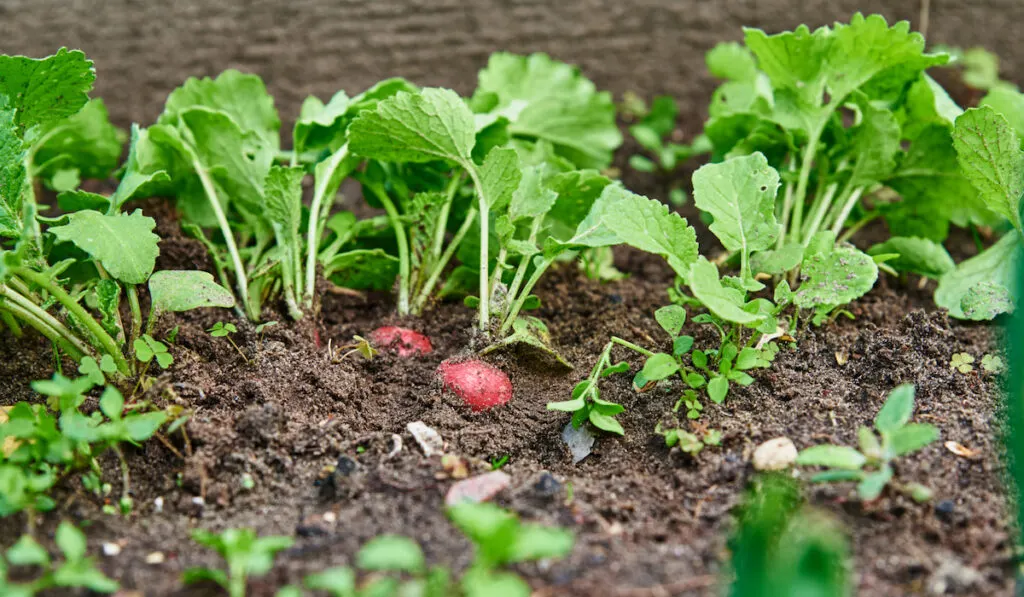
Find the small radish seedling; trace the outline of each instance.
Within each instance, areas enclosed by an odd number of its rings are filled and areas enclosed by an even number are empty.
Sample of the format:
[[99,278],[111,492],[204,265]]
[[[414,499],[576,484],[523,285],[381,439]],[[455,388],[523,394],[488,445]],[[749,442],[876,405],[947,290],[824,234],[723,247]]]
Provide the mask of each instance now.
[[892,463],[895,459],[924,448],[939,438],[939,432],[935,425],[909,422],[913,414],[915,387],[909,383],[893,389],[874,420],[874,430],[863,425],[858,431],[859,450],[847,446],[827,445],[814,446],[799,452],[797,464],[805,466],[824,466],[831,469],[813,476],[812,481],[821,482],[858,481],[857,492],[862,501],[872,501],[879,498],[886,486],[890,485],[920,502],[930,500],[932,493],[930,489],[917,483],[902,484],[895,481]]
[[[0,586],[4,595],[8,597],[29,597],[39,594],[50,594],[59,589],[81,589],[97,593],[113,593],[119,589],[119,584],[105,575],[97,566],[94,559],[86,556],[86,536],[71,523],[64,521],[58,526],[54,540],[63,557],[63,562],[54,562],[47,550],[30,535],[24,535],[0,557]],[[30,582],[16,582],[8,577],[8,566],[39,568],[42,574]]]
[[190,568],[183,573],[183,580],[186,585],[209,580],[222,587],[232,597],[245,597],[248,578],[263,576],[270,571],[277,553],[290,547],[293,543],[292,538],[280,536],[259,537],[250,529],[232,529],[217,533],[196,529],[191,535],[197,543],[214,550],[223,557],[227,565],[227,571],[207,568]]

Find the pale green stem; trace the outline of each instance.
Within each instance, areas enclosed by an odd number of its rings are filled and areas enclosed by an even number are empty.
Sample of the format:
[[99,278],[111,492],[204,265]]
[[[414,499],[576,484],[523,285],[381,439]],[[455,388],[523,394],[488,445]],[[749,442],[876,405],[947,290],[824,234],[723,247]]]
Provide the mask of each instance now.
[[82,356],[93,353],[88,346],[72,333],[68,328],[47,312],[39,307],[23,296],[5,285],[0,285],[0,295],[8,301],[3,307],[51,340],[65,348],[76,360],[80,360]]
[[838,236],[842,229],[853,208],[859,200],[864,189],[864,187],[857,187],[850,195],[839,214],[833,225],[832,230],[833,233]]
[[808,142],[805,148],[794,199],[792,220],[790,228],[794,235],[799,236],[802,226],[804,205],[806,201],[810,172],[813,167],[817,146],[828,118],[823,118],[820,124],[809,132]]
[[488,245],[489,239],[489,209],[482,184],[474,164],[470,163],[465,166],[473,182],[479,201],[480,233],[479,295],[479,329],[486,333],[488,329],[490,296],[489,287],[489,249]]
[[46,277],[31,270],[19,267],[14,269],[12,273],[44,289],[62,304],[96,339],[102,349],[114,359],[119,371],[125,375],[130,375],[130,368],[118,345],[94,318],[65,291]]
[[609,341],[634,351],[647,357],[653,357],[654,353],[637,345],[615,336],[612,336]]
[[396,237],[399,255],[399,294],[397,311],[400,316],[408,315],[410,311],[409,285],[410,263],[408,241],[405,229],[395,206],[391,199],[386,192],[372,184],[368,186],[381,203],[387,214]]
[[126,284],[126,293],[128,300],[132,318],[130,330],[130,337],[127,346],[132,347],[135,341],[140,335],[142,323],[142,318],[137,287],[132,284]]
[[[517,295],[520,287],[525,277],[526,272],[532,259],[532,256],[526,256],[521,259],[515,275],[507,293],[509,300],[508,306],[511,307],[511,303]],[[537,217],[531,225],[531,231],[529,239],[531,244],[535,244],[537,235],[543,222],[543,217]],[[507,318],[507,310],[505,316]]]
[[[319,220],[324,219],[320,216],[329,184],[334,175],[334,173],[348,154],[347,143],[328,158],[327,175],[315,181],[313,196],[310,209],[310,217],[315,217]],[[310,221],[308,227],[305,294],[305,302],[311,305],[315,289],[316,273],[316,259],[319,246],[321,230],[321,222]]]
[[836,193],[838,187],[838,183],[832,183],[816,203],[812,212],[812,217],[807,228],[804,232],[802,244],[805,248],[809,243],[812,236],[817,233]]
[[869,213],[852,225],[839,237],[838,242],[846,242],[857,232],[866,225],[878,218],[881,214],[875,211]]
[[500,329],[500,336],[506,335],[518,316],[530,292],[539,280],[541,276],[550,266],[554,260],[553,258],[544,258],[540,264],[536,266],[535,270],[528,280],[519,294],[514,300],[508,314],[505,318]]
[[449,261],[454,255],[458,247],[477,217],[476,207],[472,207],[468,212],[465,219],[440,258],[420,292],[414,304],[414,314],[420,314],[425,306]]
[[439,214],[435,230],[431,255],[432,255],[431,263],[435,263],[441,257],[447,226],[447,222],[450,215],[450,210],[454,200],[455,195],[463,178],[463,173],[453,174],[446,192],[446,200]]
[[259,313],[252,313],[253,309],[249,299],[248,281],[243,263],[225,214],[219,202],[216,189],[209,175],[197,159],[193,159],[193,166],[200,180],[220,228],[235,271],[236,285],[239,293],[239,297],[250,320],[256,321],[259,317]]

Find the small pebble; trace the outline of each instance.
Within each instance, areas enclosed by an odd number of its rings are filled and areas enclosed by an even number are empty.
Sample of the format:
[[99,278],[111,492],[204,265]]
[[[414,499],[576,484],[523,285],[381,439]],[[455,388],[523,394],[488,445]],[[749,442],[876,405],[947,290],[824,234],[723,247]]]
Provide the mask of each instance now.
[[164,563],[165,559],[165,556],[163,552],[152,552],[145,557],[145,563],[151,565],[158,565]]
[[779,437],[767,441],[758,446],[753,453],[752,460],[755,469],[761,471],[776,471],[785,469],[792,465],[797,458],[797,450],[792,441],[786,437]]
[[120,554],[122,550],[121,546],[115,543],[106,542],[102,544],[102,550],[104,555],[110,557],[116,556]]
[[332,511],[328,511],[323,514],[322,518],[324,522],[332,524],[337,521],[337,515]]
[[951,500],[944,500],[937,503],[935,507],[935,513],[939,518],[948,519],[951,517],[955,510],[955,503]]
[[445,504],[449,506],[465,502],[478,503],[488,501],[510,485],[512,477],[501,471],[494,471],[460,481],[451,486],[445,497]]
[[562,485],[550,472],[544,471],[534,485],[534,489],[539,495],[547,497],[553,496],[559,493],[562,489]]
[[154,508],[156,513],[160,513],[163,511],[164,503],[164,497],[158,497],[153,500]]
[[421,421],[415,421],[407,424],[407,429],[427,457],[444,454],[444,445],[443,440],[438,432]]
[[351,475],[358,467],[358,463],[353,459],[346,455],[339,456],[339,458],[335,466],[335,474],[347,477]]

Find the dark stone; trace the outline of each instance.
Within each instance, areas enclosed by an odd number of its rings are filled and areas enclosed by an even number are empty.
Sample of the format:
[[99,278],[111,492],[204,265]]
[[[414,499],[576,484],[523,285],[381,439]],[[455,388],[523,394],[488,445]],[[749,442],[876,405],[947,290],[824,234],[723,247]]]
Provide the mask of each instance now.
[[951,500],[942,500],[935,505],[935,512],[936,516],[943,520],[950,520],[955,511],[955,503]]
[[557,480],[550,472],[544,471],[540,475],[533,487],[537,494],[541,496],[548,497],[554,496],[560,493],[562,489],[562,483]]

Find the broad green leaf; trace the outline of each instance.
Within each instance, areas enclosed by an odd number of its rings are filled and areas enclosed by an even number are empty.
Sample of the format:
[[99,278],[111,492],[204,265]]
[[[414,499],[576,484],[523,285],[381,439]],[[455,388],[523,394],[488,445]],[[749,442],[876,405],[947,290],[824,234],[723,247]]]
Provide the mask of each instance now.
[[857,487],[857,493],[863,501],[872,501],[878,498],[893,476],[893,470],[890,466],[886,466],[880,470],[866,475],[860,482]]
[[941,278],[935,292],[934,298],[937,305],[948,310],[952,317],[963,319],[968,318],[962,309],[962,301],[971,289],[984,282],[998,284],[1008,289],[1016,286],[1017,265],[1024,256],[1024,249],[1019,235],[1011,232],[980,254],[960,263],[954,271],[948,273]]
[[754,79],[758,72],[754,57],[750,50],[735,42],[720,42],[706,54],[705,61],[709,72],[717,78],[738,81],[748,81]]
[[336,255],[324,266],[332,273],[328,276],[332,282],[344,288],[377,290],[387,290],[391,288],[398,274],[399,260],[380,249],[358,249]]
[[18,566],[41,566],[49,563],[50,559],[48,552],[36,541],[31,536],[26,534],[21,536],[17,542],[6,550],[6,559],[11,565]]
[[521,219],[542,217],[550,211],[558,198],[558,193],[545,185],[543,173],[544,168],[539,166],[523,167],[521,181],[512,196],[509,208],[509,219],[513,223]]
[[15,123],[19,130],[24,131],[40,125],[44,126],[65,119],[79,112],[86,104],[95,79],[93,64],[81,51],[62,48],[55,54],[44,59],[34,59],[21,56],[0,55],[0,95],[7,98],[6,108],[16,111]]
[[960,307],[965,318],[978,321],[991,320],[1001,314],[1014,312],[1014,298],[1008,288],[998,283],[990,281],[983,281],[972,286],[962,298],[960,302]]
[[[545,182],[545,186],[557,194],[557,199],[545,217],[545,229],[553,238],[560,239],[572,236],[578,229],[579,225],[592,211],[596,201],[611,184],[611,180],[594,170],[579,170],[556,174]],[[543,242],[544,238],[538,239]]]
[[896,167],[896,155],[900,152],[901,131],[898,123],[890,110],[876,108],[865,100],[861,105],[861,122],[853,131],[848,157],[852,162],[849,184],[859,187],[871,185],[885,179]]
[[874,424],[876,429],[880,432],[885,433],[891,432],[905,425],[911,418],[914,408],[915,386],[911,384],[904,384],[895,388],[889,393],[885,403],[876,416]]
[[[693,193],[696,206],[715,218],[709,227],[727,250],[740,252],[745,261],[750,252],[767,249],[773,245],[779,233],[779,227],[775,215],[775,198],[779,184],[779,173],[768,164],[763,154],[758,152],[749,156],[733,158],[721,163],[702,166],[693,175]],[[752,277],[749,270],[740,273],[746,277]]]
[[240,130],[257,137],[260,145],[276,151],[279,146],[279,130],[281,125],[272,97],[268,94],[262,79],[256,75],[242,73],[232,68],[223,72],[215,79],[207,78],[190,78],[180,87],[171,92],[167,99],[164,111],[158,120],[159,124],[176,125],[178,118],[197,107],[226,114]]
[[106,215],[90,210],[68,214],[68,224],[49,228],[48,231],[61,241],[71,242],[97,260],[112,277],[127,284],[144,284],[153,270],[159,251],[158,247],[159,237],[152,233],[156,223],[153,219],[142,215],[141,210],[137,210],[130,215]]
[[615,121],[615,106],[609,93],[596,91],[595,86],[574,67],[554,60],[542,53],[522,56],[499,52],[491,55],[486,68],[480,71],[477,89],[471,101],[475,111],[508,119],[509,131],[514,137],[551,142],[557,152],[581,168],[603,168],[610,165],[613,152],[623,141]]
[[377,104],[376,110],[363,112],[349,127],[349,147],[356,154],[383,161],[406,162],[423,162],[442,160],[463,164],[468,164],[475,139],[473,115],[459,96],[450,90],[434,88],[426,88],[417,93],[402,92]]
[[761,272],[776,275],[786,273],[800,264],[803,258],[804,248],[800,243],[787,242],[782,248],[759,251],[751,255],[750,267],[753,272]]
[[832,468],[848,470],[859,470],[866,462],[865,456],[855,449],[846,446],[826,445],[815,446],[802,450],[798,455],[796,463],[805,466],[824,466]]
[[908,82],[916,77],[918,73],[932,66],[943,64],[949,60],[946,54],[925,54],[925,39],[920,33],[910,31],[910,22],[900,21],[889,27],[884,17],[875,13],[866,17],[858,13],[853,16],[849,24],[836,23],[833,29],[833,40],[828,49],[826,75],[832,102],[842,101],[851,93],[884,71],[890,74],[897,73]]
[[621,436],[624,435],[624,429],[619,422],[609,415],[604,414],[595,409],[590,411],[588,419],[596,428],[608,432],[617,434]]
[[129,154],[121,181],[110,200],[118,210],[127,200],[162,194],[172,182],[170,176],[164,169],[167,165],[167,159],[160,147],[150,141],[148,131],[132,124]]
[[665,353],[657,353],[647,358],[640,374],[646,381],[657,381],[665,379],[674,374],[679,370],[679,366],[674,357]]
[[729,380],[725,377],[719,376],[711,379],[707,385],[708,397],[717,404],[721,404],[725,399],[728,393],[729,387]]
[[463,597],[530,597],[531,593],[530,585],[522,578],[515,573],[500,571],[482,567],[476,567],[467,571],[460,582]]
[[1012,128],[1019,137],[1024,137],[1024,94],[1017,90],[1004,87],[997,87],[990,90],[988,94],[981,100],[979,106],[988,106],[1005,117]]
[[691,291],[698,300],[716,316],[727,321],[744,325],[755,324],[761,320],[760,316],[748,312],[743,309],[745,303],[743,293],[735,288],[722,286],[717,267],[701,255],[691,267],[688,278]]
[[829,309],[846,304],[866,294],[873,286],[877,278],[878,270],[877,266],[871,257],[852,247],[838,246],[829,251],[805,256],[801,271],[804,280],[794,295],[794,302],[800,309]]
[[831,30],[823,27],[811,32],[807,25],[801,25],[793,31],[770,35],[759,29],[745,28],[745,43],[757,58],[759,67],[771,80],[774,86],[785,89],[799,95],[807,106],[817,106],[820,102],[825,80],[823,70],[826,66],[826,60],[831,44]]
[[326,105],[314,96],[307,97],[301,108],[299,117],[293,131],[293,147],[299,154],[309,151],[335,150],[344,143],[348,125],[361,111],[374,109],[379,102],[402,91],[414,92],[418,89],[406,80],[399,78],[392,78],[381,81],[357,96],[350,98],[342,91],[337,92]]
[[1024,155],[1018,135],[1010,126],[1005,117],[988,107],[969,110],[957,119],[953,137],[961,169],[965,177],[974,185],[989,208],[1007,218],[1020,233],[1024,236],[1024,226],[1021,220],[1021,197],[1024,192]]
[[0,237],[17,238],[22,234],[24,226],[23,219],[23,207],[24,193],[27,182],[27,176],[25,167],[26,147],[16,128],[15,112],[5,109],[0,109]]
[[153,311],[159,312],[181,312],[198,308],[213,307],[231,308],[236,304],[232,293],[215,282],[213,276],[207,272],[184,270],[163,270],[154,273],[149,279],[149,288]]
[[112,386],[108,386],[104,391],[100,398],[99,403],[100,409],[107,418],[116,421],[121,419],[124,407],[124,400],[123,396],[117,389]]
[[58,526],[55,536],[55,542],[67,561],[78,561],[84,559],[86,554],[86,541],[85,536],[82,532],[69,522],[63,521]]
[[488,208],[499,213],[508,206],[522,179],[518,154],[513,148],[496,148],[488,153],[480,169],[481,189],[484,201]]
[[934,425],[926,424],[911,423],[903,426],[891,432],[889,436],[889,448],[894,456],[900,456],[917,451],[937,440],[939,436],[939,431]]
[[363,570],[380,571],[397,571],[417,574],[425,571],[426,565],[421,548],[415,541],[406,537],[394,535],[381,535],[371,540],[360,549],[356,557],[356,565]]
[[606,187],[590,215],[598,214],[603,224],[620,242],[641,250],[664,257],[675,272],[685,279],[689,274],[689,269],[699,256],[695,230],[687,224],[687,220],[670,211],[667,205],[630,192],[617,185]]
[[345,567],[333,567],[320,572],[309,575],[304,578],[304,585],[311,590],[321,590],[338,597],[353,597],[356,593],[356,574],[352,569]]
[[946,249],[940,244],[927,239],[916,237],[901,237],[895,236],[884,242],[872,246],[868,251],[869,256],[894,253],[899,254],[898,258],[886,262],[897,271],[914,273],[930,278],[937,279],[956,268],[955,264]]
[[678,305],[670,305],[659,308],[655,313],[655,319],[663,329],[673,338],[679,335],[686,320],[686,312],[684,308]]
[[76,171],[79,177],[85,179],[106,179],[119,164],[125,133],[112,125],[109,120],[107,109],[102,100],[95,99],[90,101],[76,114],[67,119],[52,124],[42,135],[42,143],[33,147],[34,176],[46,179],[54,188],[53,177],[62,171]]

